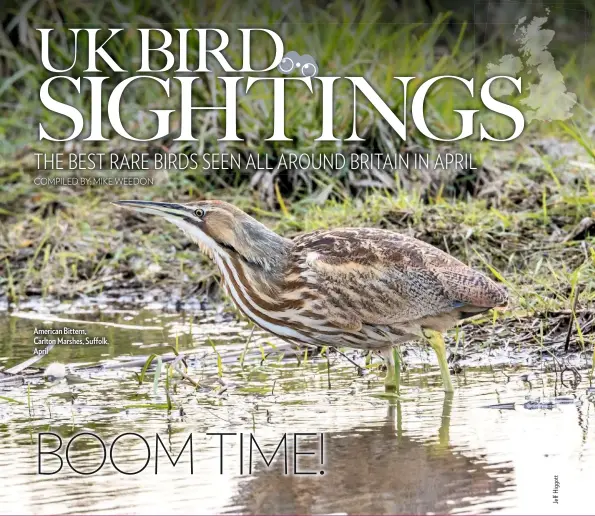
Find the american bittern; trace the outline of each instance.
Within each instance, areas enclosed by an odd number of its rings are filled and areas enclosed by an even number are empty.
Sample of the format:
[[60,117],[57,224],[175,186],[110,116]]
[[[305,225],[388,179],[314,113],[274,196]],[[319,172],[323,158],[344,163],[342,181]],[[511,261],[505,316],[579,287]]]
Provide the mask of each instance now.
[[351,228],[316,231],[298,236],[292,240],[280,236],[233,205],[220,201],[203,201],[184,204],[138,201],[129,200],[114,203],[137,211],[161,216],[182,229],[217,265],[227,291],[240,310],[257,325],[286,340],[313,345],[379,350],[389,364],[385,384],[388,391],[398,388],[398,373],[395,369],[393,347],[401,342],[419,339],[428,342],[437,355],[444,387],[447,392],[453,391],[442,334],[461,320],[507,303],[507,293],[504,288],[451,256],[427,243],[392,231],[369,228]]

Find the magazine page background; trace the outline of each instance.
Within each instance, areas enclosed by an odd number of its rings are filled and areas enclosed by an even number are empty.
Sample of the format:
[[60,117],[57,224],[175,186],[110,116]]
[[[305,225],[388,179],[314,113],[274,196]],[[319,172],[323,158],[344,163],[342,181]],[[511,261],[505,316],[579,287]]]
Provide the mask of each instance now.
[[[592,7],[589,2],[306,2],[283,5],[176,2],[39,2],[3,4],[0,61],[0,435],[0,513],[447,513],[591,513],[589,490],[595,470],[592,384],[595,204]],[[218,198],[238,206],[283,236],[332,227],[378,227],[405,233],[437,246],[507,287],[512,298],[507,310],[464,323],[446,335],[457,392],[445,397],[434,355],[418,343],[403,344],[402,396],[384,396],[382,358],[348,348],[309,355],[245,320],[219,286],[216,267],[185,234],[165,220],[125,211],[110,203],[125,198],[179,203]],[[180,34],[192,29],[210,29],[204,40],[211,47],[230,37],[223,53],[233,70],[201,51],[200,31],[190,31],[184,55]],[[90,72],[89,35],[94,29],[102,42],[117,28]],[[297,65],[287,73],[280,63],[268,69],[280,50]],[[484,86],[495,75],[522,79],[522,88],[505,78]],[[445,75],[422,96],[416,94],[428,81]],[[110,101],[120,85],[130,78],[119,102]],[[241,29],[252,29],[248,53]],[[271,78],[291,78],[277,91]],[[159,49],[168,39],[173,62]],[[189,72],[179,71],[181,54],[187,58]],[[72,28],[79,30],[76,63]],[[150,30],[148,53],[140,29]]]

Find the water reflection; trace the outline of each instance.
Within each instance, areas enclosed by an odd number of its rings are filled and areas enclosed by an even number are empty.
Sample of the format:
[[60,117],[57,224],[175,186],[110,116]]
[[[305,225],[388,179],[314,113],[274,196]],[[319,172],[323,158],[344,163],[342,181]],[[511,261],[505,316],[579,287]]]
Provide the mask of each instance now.
[[[359,378],[351,364],[337,360],[328,370],[326,360],[315,357],[299,361],[275,342],[280,359],[271,354],[266,336],[254,334],[249,349],[246,343],[251,329],[219,314],[187,315],[116,311],[112,313],[60,314],[65,318],[84,317],[110,324],[89,326],[89,335],[109,336],[110,346],[58,346],[36,366],[55,360],[71,364],[85,381],[74,383],[27,379],[29,384],[0,384],[0,513],[218,513],[222,511],[252,513],[363,513],[491,512],[591,514],[590,487],[595,473],[594,400],[586,395],[587,381],[567,389],[549,372],[531,386],[520,380],[530,369],[507,370],[467,367],[458,379],[459,387],[453,398],[442,395],[437,367],[409,368],[404,376],[403,400],[378,399],[383,384],[373,374]],[[109,464],[94,476],[85,477],[66,470],[54,476],[37,475],[37,432],[54,431],[66,439],[86,430],[101,435],[107,444],[124,432],[135,432],[154,442],[156,432],[166,441],[171,455],[177,455],[191,432],[196,440],[196,469],[190,476],[186,457],[175,468],[165,465],[157,476],[151,468],[131,478],[118,473]],[[253,474],[240,474],[238,445],[225,448],[225,474],[219,475],[220,456],[217,439],[208,438],[207,432],[253,432],[270,455],[284,432],[325,432],[324,475],[307,476],[283,475],[279,461],[267,468],[262,461],[256,462]],[[141,386],[133,373],[148,353],[171,353],[174,344],[190,356],[189,373],[202,384],[200,390],[181,382],[172,394],[175,410],[165,411],[164,380],[154,392],[152,378]],[[63,324],[0,316],[0,366],[10,367],[32,355],[34,327]],[[82,445],[74,450],[74,459],[79,468],[89,470],[98,464],[99,447]],[[145,457],[141,446],[122,449],[118,456],[129,470],[139,469]],[[550,400],[557,395],[567,396],[571,402],[528,411],[527,400]],[[207,382],[218,377],[220,365],[229,388],[222,396]],[[560,505],[551,502],[555,476],[560,480]],[[212,338],[221,359],[219,364],[208,337]],[[508,407],[516,410],[485,409],[486,405]],[[143,332],[128,326],[144,326]]]
[[[449,445],[449,432],[453,395],[445,395],[442,413],[438,424],[436,441],[426,442],[411,438],[403,428],[402,405],[400,400],[388,405],[386,423],[379,427],[356,427],[346,431],[325,433],[328,452],[328,465],[324,476],[284,475],[280,464],[275,468],[259,468],[252,477],[240,483],[232,510],[255,514],[289,513],[306,514],[350,512],[381,514],[447,512],[462,506],[470,508],[479,503],[486,507],[490,502],[504,499],[502,494],[513,488],[513,469],[510,463],[488,465],[481,457],[461,454]],[[494,503],[491,510],[499,508],[498,503]]]

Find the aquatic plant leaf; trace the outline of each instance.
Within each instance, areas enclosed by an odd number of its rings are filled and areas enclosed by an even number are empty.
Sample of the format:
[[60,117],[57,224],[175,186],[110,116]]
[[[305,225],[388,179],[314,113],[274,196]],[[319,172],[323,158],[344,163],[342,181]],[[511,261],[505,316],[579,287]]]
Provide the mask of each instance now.
[[156,361],[157,359],[157,363],[154,375],[153,384],[153,391],[155,395],[157,394],[158,384],[159,378],[161,374],[163,364],[160,356],[157,356]]
[[222,379],[223,373],[222,360],[220,355],[216,348],[215,343],[209,337],[208,341],[215,352],[216,354],[217,359],[217,363],[218,377]]
[[139,385],[143,383],[146,373],[146,372],[150,366],[153,361],[153,360],[157,358],[157,354],[151,354],[147,359],[141,371],[141,373],[139,379]]
[[24,405],[25,403],[21,401],[5,396],[0,396],[0,400],[2,400],[6,401],[10,403]]

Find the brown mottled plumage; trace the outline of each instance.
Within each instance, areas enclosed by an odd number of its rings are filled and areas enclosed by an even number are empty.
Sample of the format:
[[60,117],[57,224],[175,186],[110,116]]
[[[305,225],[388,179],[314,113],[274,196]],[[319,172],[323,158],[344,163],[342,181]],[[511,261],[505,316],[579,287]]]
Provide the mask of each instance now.
[[387,351],[400,342],[416,339],[426,339],[437,352],[446,389],[452,391],[442,338],[436,336],[452,327],[460,320],[508,303],[505,289],[453,257],[426,243],[392,231],[370,228],[350,228],[314,231],[291,240],[281,237],[233,205],[220,201],[203,201],[186,204],[157,203],[138,201],[121,201],[116,203],[140,211],[160,215],[182,228],[218,266],[225,287],[240,310],[257,325],[285,339],[305,343],[381,350],[391,362]]
[[309,303],[312,313],[324,318],[328,325],[359,335],[361,345],[354,339],[349,339],[349,343],[357,347],[370,348],[385,347],[388,343],[414,339],[421,336],[420,326],[442,332],[450,328],[460,319],[506,304],[507,296],[505,290],[490,280],[439,249],[416,239],[391,231],[368,228],[352,228],[332,230],[321,230],[297,237],[293,242],[291,254],[292,271],[297,272],[317,295]]

